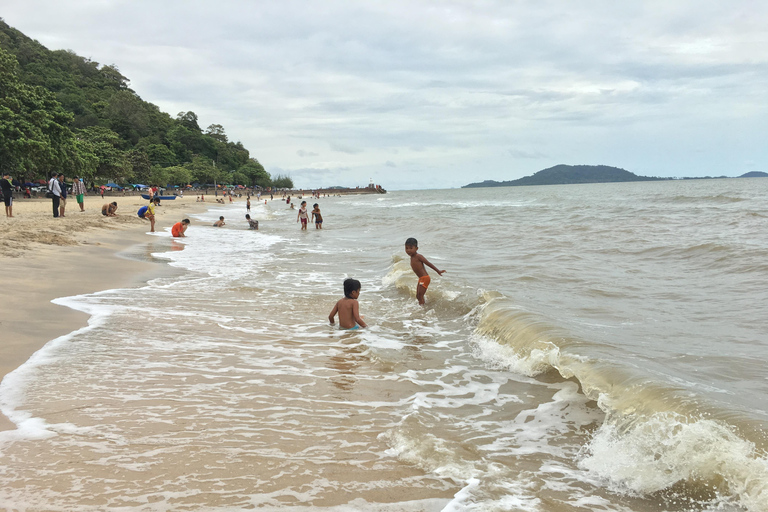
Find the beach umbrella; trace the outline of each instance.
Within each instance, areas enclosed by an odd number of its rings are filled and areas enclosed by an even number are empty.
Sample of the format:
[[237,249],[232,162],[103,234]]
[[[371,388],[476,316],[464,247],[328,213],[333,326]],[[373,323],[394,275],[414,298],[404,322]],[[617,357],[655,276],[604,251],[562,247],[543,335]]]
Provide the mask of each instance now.
[[108,187],[120,189],[122,189],[124,188],[114,183],[108,183],[104,186]]

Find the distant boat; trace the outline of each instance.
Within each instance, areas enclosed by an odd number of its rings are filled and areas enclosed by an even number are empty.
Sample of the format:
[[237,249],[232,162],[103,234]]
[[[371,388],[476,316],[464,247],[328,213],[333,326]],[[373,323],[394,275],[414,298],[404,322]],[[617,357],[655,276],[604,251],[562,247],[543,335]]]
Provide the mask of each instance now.
[[[177,196],[173,195],[169,196],[153,196],[160,199],[161,200],[172,200],[176,199]],[[147,200],[151,199],[150,198],[149,194],[141,194],[141,197]]]

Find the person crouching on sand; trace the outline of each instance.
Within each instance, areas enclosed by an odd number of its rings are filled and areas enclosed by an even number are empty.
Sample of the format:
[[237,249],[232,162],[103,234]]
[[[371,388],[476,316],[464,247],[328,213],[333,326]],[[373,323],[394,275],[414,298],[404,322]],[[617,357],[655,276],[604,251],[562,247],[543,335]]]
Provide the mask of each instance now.
[[105,216],[112,217],[116,216],[116,211],[118,207],[116,202],[111,202],[113,203],[108,203],[103,205],[102,210],[102,215]]
[[185,232],[188,227],[190,223],[190,219],[183,219],[183,220],[173,225],[171,233],[173,237],[185,237]]
[[361,286],[360,282],[354,279],[346,279],[343,284],[345,297],[338,301],[329,315],[330,324],[334,326],[335,320],[335,316],[338,312],[339,318],[339,328],[347,330],[356,330],[360,328],[366,328],[367,324],[362,319],[359,314],[359,305],[357,300],[360,294]]

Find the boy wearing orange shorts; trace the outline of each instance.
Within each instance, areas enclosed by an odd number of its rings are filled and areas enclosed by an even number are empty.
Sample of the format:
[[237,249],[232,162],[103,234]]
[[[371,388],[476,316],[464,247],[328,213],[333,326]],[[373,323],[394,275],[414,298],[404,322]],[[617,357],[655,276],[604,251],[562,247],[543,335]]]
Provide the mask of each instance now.
[[405,243],[405,252],[409,255],[411,259],[410,263],[413,270],[419,279],[418,281],[416,297],[420,305],[424,305],[425,301],[424,297],[427,289],[430,283],[430,278],[426,270],[424,265],[427,265],[441,275],[446,271],[440,270],[431,263],[422,255],[418,253],[418,241],[414,238],[408,238]]

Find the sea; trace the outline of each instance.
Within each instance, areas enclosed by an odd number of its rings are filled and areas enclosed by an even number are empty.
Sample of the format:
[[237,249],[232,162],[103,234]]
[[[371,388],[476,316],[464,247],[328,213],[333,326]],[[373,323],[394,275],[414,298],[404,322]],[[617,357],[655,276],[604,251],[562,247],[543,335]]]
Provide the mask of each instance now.
[[[250,214],[260,222],[259,231],[248,230],[244,199],[192,216],[186,239],[171,239],[167,227],[121,256],[160,262],[166,271],[140,286],[56,299],[54,303],[90,314],[88,326],[51,341],[0,383],[0,408],[19,428],[0,434],[0,509],[16,511],[419,511],[768,511],[768,179],[755,178],[411,191],[302,199],[320,205],[324,228],[301,231],[296,212],[282,199],[254,201]],[[329,314],[349,277],[361,281],[359,308],[369,328],[345,332],[329,324]],[[433,272],[424,307],[415,300],[417,280],[403,247],[407,237],[417,238],[420,253],[445,274]],[[222,215],[225,227],[211,226]]]

